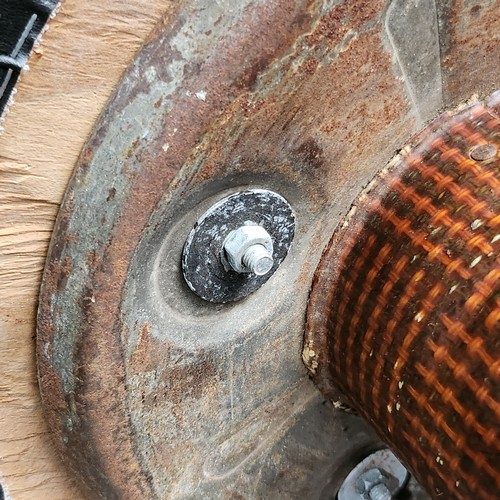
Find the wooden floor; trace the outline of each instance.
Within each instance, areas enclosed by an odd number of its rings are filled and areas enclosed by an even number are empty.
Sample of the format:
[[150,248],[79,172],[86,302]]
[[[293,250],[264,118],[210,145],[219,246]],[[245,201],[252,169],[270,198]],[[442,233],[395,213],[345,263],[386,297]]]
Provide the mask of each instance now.
[[99,2],[87,0],[63,0],[60,10],[43,37],[43,41],[30,60],[30,70],[23,73],[13,105],[2,124],[4,129],[0,136],[0,482],[12,500],[77,499],[81,496],[54,450],[42,414],[37,382],[35,359],[35,318],[40,281],[52,228],[57,211],[80,150],[123,71],[133,59],[136,52],[148,39],[156,23],[169,13],[173,3],[166,0],[103,0]]

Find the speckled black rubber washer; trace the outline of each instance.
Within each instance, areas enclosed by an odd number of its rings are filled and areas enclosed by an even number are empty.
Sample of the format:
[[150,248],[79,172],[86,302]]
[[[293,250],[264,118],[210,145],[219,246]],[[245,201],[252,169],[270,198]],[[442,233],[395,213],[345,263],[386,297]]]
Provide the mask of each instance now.
[[[260,288],[273,275],[287,255],[294,236],[295,226],[295,217],[292,209],[286,200],[275,192],[254,189],[237,193],[224,198],[208,210],[198,221],[186,240],[183,253],[182,264],[184,277],[191,290],[205,300],[216,303],[225,303],[240,300]],[[274,264],[271,270],[262,277],[251,273],[238,273],[224,268],[220,255],[224,240],[230,232],[248,222],[255,223],[265,228],[272,238],[274,250],[273,254]]]

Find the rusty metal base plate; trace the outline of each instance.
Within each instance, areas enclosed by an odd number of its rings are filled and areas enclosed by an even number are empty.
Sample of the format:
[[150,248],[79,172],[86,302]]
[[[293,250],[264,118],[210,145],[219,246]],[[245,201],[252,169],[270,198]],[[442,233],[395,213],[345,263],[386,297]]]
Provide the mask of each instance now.
[[[94,497],[112,498],[332,498],[351,466],[381,444],[360,418],[335,409],[319,395],[301,361],[306,302],[318,262],[331,234],[363,186],[426,121],[475,93],[487,95],[495,85],[497,64],[491,64],[491,45],[498,31],[498,2],[484,2],[472,10],[467,2],[418,1],[410,8],[405,1],[222,0],[173,1],[169,16],[128,70],[82,152],[56,223],[43,281],[38,319],[37,358],[43,405],[55,442],[69,467]],[[297,220],[293,245],[282,265],[261,288],[238,303],[212,304],[197,297],[185,284],[180,264],[183,244],[196,221],[219,199],[246,189],[267,189],[281,194],[292,206]]]

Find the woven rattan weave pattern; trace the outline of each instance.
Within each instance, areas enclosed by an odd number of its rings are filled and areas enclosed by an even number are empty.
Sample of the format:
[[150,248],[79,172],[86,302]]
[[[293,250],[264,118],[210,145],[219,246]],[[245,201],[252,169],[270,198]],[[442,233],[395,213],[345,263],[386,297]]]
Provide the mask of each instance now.
[[318,268],[308,308],[308,321],[304,358],[321,389],[328,394],[338,387],[358,411],[373,423],[381,436],[406,463],[422,484],[437,498],[497,498],[500,490],[500,447],[499,442],[500,400],[500,165],[498,151],[500,147],[499,93],[486,104],[475,104],[455,113],[446,113],[430,125],[383,170],[356,202],[349,216],[333,237]]

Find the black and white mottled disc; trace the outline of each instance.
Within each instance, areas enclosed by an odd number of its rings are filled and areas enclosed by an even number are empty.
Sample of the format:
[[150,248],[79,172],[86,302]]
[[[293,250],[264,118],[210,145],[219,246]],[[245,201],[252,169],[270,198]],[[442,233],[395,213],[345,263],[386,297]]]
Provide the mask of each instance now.
[[[295,233],[295,218],[293,210],[283,197],[273,192],[266,190],[253,189],[233,194],[221,200],[210,208],[198,221],[186,240],[182,258],[182,267],[185,280],[192,291],[205,300],[215,303],[225,303],[239,300],[247,296],[262,286],[273,275],[287,255]],[[267,274],[260,276],[250,273],[240,273],[230,270],[226,270],[221,260],[221,251],[224,241],[230,232],[248,223],[260,225],[270,234],[273,242],[273,255],[274,265]]]

